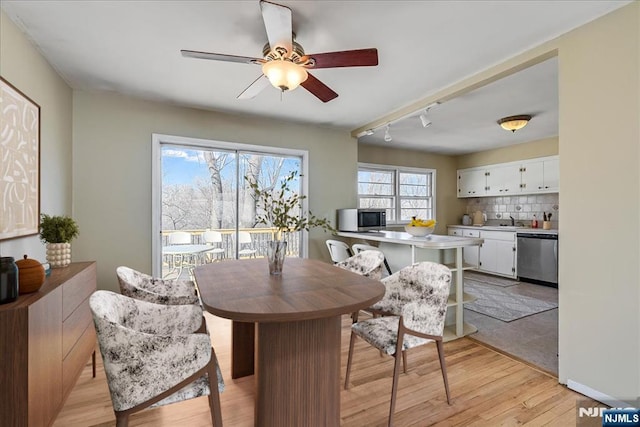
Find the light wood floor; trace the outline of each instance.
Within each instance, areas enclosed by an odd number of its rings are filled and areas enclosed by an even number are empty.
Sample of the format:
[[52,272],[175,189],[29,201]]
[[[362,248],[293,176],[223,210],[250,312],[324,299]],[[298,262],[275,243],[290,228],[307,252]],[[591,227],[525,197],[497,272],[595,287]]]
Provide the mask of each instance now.
[[[445,352],[453,405],[447,405],[435,344],[412,349],[408,354],[409,372],[400,376],[396,411],[395,426],[461,425],[488,426],[510,425],[550,426],[576,426],[576,402],[589,400],[559,384],[556,378],[465,338],[445,343]],[[358,339],[352,369],[350,390],[341,390],[341,425],[355,427],[386,426],[390,393],[393,364],[391,357],[381,357],[377,351]],[[234,381],[230,377],[230,322],[207,314],[207,320],[226,384],[226,390],[221,395],[222,415],[226,426],[253,426],[254,391],[253,376]],[[55,427],[92,426],[113,426],[115,421],[100,356],[96,380],[91,377],[91,368],[88,364],[54,424]],[[208,403],[205,397],[145,411],[130,416],[130,426],[210,426]],[[348,346],[350,318],[344,315],[343,322],[341,377],[344,378]]]

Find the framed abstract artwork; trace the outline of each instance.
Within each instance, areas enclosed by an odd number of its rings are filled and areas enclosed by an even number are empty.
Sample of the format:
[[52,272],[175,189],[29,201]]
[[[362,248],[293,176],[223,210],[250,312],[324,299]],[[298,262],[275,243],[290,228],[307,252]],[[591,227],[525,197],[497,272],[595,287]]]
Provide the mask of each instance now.
[[40,106],[0,76],[0,240],[8,239],[37,234],[39,225],[40,209]]

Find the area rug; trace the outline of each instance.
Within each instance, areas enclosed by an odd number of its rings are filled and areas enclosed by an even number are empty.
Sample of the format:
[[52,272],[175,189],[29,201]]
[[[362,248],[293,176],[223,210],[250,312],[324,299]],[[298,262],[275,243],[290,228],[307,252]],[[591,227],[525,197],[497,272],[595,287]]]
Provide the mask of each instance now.
[[558,304],[548,302],[531,297],[517,294],[504,288],[470,280],[465,280],[465,292],[471,294],[477,298],[474,302],[465,304],[463,308],[501,320],[505,322],[509,322],[534,314],[557,308]]
[[512,279],[504,278],[475,272],[471,271],[465,271],[464,274],[465,279],[471,279],[477,282],[482,282],[490,284],[497,286],[506,287],[512,286],[518,284],[519,282]]

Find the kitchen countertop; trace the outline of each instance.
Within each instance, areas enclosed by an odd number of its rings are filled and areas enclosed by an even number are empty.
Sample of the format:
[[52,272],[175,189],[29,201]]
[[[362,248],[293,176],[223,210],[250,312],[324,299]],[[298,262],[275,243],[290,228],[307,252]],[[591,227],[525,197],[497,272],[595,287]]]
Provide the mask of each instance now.
[[534,228],[518,226],[479,226],[453,225],[449,225],[446,227],[454,227],[459,228],[480,230],[493,231],[514,231],[518,233],[545,234],[554,234],[558,235],[559,233],[557,229],[545,230],[541,228]]
[[443,249],[452,249],[465,246],[476,246],[483,243],[482,238],[464,237],[460,237],[444,235],[438,235],[432,234],[425,237],[415,237],[405,232],[395,231],[385,231],[353,232],[346,232],[340,231],[335,234],[343,237],[356,238],[381,242],[409,245],[422,248]]

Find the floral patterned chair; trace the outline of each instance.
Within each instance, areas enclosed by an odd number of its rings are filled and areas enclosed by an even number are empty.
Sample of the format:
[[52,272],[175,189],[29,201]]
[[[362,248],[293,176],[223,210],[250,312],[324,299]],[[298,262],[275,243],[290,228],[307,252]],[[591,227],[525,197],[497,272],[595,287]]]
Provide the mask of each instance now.
[[202,317],[202,308],[195,304],[174,306],[156,304],[138,300],[112,292],[100,290],[93,293],[89,301],[116,419],[116,426],[127,426],[129,415],[149,407],[164,405],[201,396],[208,395],[213,426],[222,426],[219,392],[224,391],[224,384],[209,336],[204,333],[193,333],[199,328]]
[[[357,243],[352,245],[352,249],[354,254],[367,250],[374,250],[379,251],[384,254],[381,249],[375,246],[364,244]],[[386,258],[384,260],[384,264],[387,271],[390,276],[392,274],[392,272]]]
[[158,279],[125,266],[119,266],[116,270],[121,292],[122,294],[136,299],[159,304],[171,305],[192,304],[200,304],[199,298],[197,294],[195,284],[191,281],[171,279]]
[[352,328],[344,389],[348,389],[348,385],[356,335],[383,352],[395,358],[390,409],[388,424],[392,425],[396,398],[400,364],[401,353],[406,374],[406,350],[432,342],[436,342],[448,404],[451,404],[442,340],[452,272],[446,266],[430,262],[424,262],[411,265],[382,280],[386,290],[384,298],[370,308],[374,311],[387,315],[353,323]]
[[371,250],[361,252],[335,264],[336,266],[379,281],[382,277],[382,268],[384,261],[384,256],[382,252]]

